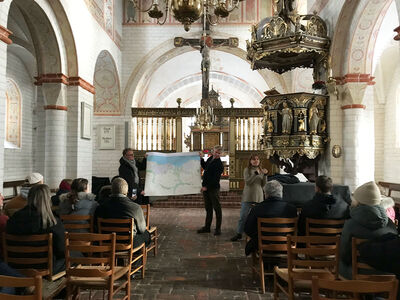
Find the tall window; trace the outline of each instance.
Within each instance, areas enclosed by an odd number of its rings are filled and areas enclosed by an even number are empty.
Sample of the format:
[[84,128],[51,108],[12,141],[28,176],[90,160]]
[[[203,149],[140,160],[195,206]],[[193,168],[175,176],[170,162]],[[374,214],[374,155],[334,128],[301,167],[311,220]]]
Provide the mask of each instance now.
[[6,131],[5,138],[5,148],[21,148],[21,94],[19,89],[16,83],[12,79],[7,79],[6,86],[6,116],[5,120],[6,122],[5,127]]

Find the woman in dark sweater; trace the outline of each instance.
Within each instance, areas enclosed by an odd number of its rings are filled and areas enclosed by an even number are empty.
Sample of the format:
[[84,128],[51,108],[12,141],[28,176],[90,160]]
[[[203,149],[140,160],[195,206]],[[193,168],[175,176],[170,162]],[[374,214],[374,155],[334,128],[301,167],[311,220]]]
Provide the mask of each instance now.
[[23,208],[15,213],[7,222],[6,232],[10,234],[19,235],[28,235],[49,233],[53,233],[53,273],[55,274],[65,269],[65,259],[64,254],[65,248],[64,233],[65,229],[61,221],[53,215],[51,208],[51,199],[50,190],[48,186],[44,184],[39,184],[32,187],[29,191],[27,201],[28,204]]

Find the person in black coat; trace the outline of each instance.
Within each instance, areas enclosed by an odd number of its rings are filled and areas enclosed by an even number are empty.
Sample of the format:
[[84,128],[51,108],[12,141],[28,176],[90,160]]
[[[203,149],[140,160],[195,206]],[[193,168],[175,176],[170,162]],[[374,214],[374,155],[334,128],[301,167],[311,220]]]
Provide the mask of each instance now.
[[349,219],[349,204],[343,200],[338,199],[331,194],[333,186],[332,179],[326,176],[322,175],[317,177],[315,184],[315,189],[316,193],[312,200],[306,202],[302,208],[298,223],[298,235],[305,235],[306,227],[306,218],[323,219]]
[[276,180],[272,180],[267,182],[264,188],[265,195],[266,199],[262,202],[255,205],[251,210],[247,218],[245,225],[244,231],[250,238],[246,245],[245,252],[247,256],[258,249],[258,229],[257,218],[293,218],[297,216],[297,211],[296,207],[292,204],[282,199],[283,192],[283,188],[281,184]]
[[142,188],[140,186],[139,170],[146,170],[146,161],[145,157],[140,163],[134,159],[134,152],[132,148],[127,148],[123,150],[123,155],[120,160],[119,175],[119,177],[123,178],[128,184],[128,192],[127,196],[135,200],[138,198],[143,198]]
[[[50,190],[48,186],[44,184],[39,184],[32,187],[29,191],[26,206],[15,213],[7,222],[6,231],[8,234],[21,235],[30,235],[37,234],[52,233],[53,237],[53,274],[57,274],[65,269],[65,244],[64,235],[65,229],[63,224],[60,219],[54,216],[51,209],[51,201]],[[25,268],[34,268],[39,269],[44,266],[28,265]]]
[[224,169],[223,165],[220,158],[222,151],[222,147],[218,145],[213,148],[213,155],[208,158],[206,162],[201,158],[201,165],[204,170],[203,176],[202,189],[205,206],[206,213],[205,226],[199,229],[196,233],[207,233],[211,232],[211,226],[213,215],[213,209],[215,210],[216,218],[216,226],[215,230],[214,235],[221,235],[222,213],[220,202],[219,199],[220,183],[220,179]]
[[108,200],[97,207],[94,217],[95,221],[94,223],[97,224],[97,218],[106,218],[126,219],[133,218],[135,223],[134,230],[134,235],[133,246],[137,247],[144,243],[148,246],[150,243],[150,235],[146,228],[146,223],[142,209],[140,205],[134,202],[126,196],[128,191],[128,183],[122,178],[115,178],[112,182],[112,192]]

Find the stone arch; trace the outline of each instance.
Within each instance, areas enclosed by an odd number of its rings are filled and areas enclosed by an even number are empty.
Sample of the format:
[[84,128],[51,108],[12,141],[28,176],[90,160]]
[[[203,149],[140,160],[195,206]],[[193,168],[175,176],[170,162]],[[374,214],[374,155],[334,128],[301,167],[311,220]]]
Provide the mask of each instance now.
[[373,51],[374,51],[377,33],[387,10],[393,1],[362,0],[360,1],[345,1],[340,13],[333,38],[331,49],[331,53],[345,53],[342,55],[336,55],[332,57],[332,71],[334,77],[340,77],[345,75],[354,73],[367,74],[371,74],[372,70]]
[[[181,47],[175,48],[173,45],[173,39],[164,42],[155,48],[142,58],[127,80],[123,94],[123,98],[126,116],[130,116],[132,106],[137,106],[142,92],[146,90],[146,84],[151,75],[158,67],[174,57],[178,56],[190,51],[196,51],[189,47]],[[279,90],[286,92],[287,88],[281,76],[269,70],[260,70],[259,73],[266,82],[268,86],[275,87]],[[229,53],[246,61],[247,52],[240,48],[219,47],[217,50]]]
[[95,66],[94,79],[93,78],[94,85],[96,92],[94,100],[94,111],[95,115],[120,115],[121,113],[120,89],[120,85],[118,73],[115,62],[111,54],[106,50],[102,50],[98,56]]

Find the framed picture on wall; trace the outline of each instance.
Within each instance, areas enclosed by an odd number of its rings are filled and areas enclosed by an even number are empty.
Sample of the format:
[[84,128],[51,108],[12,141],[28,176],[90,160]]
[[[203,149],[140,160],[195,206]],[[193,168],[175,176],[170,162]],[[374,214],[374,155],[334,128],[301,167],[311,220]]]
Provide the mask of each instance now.
[[115,125],[100,125],[99,128],[99,149],[104,150],[110,150],[115,149]]
[[86,139],[91,139],[91,130],[92,124],[91,126],[92,116],[92,106],[82,101],[81,106],[81,138]]

